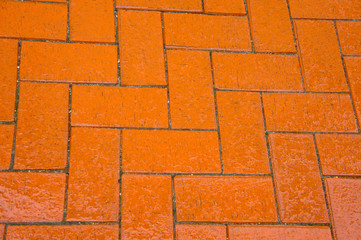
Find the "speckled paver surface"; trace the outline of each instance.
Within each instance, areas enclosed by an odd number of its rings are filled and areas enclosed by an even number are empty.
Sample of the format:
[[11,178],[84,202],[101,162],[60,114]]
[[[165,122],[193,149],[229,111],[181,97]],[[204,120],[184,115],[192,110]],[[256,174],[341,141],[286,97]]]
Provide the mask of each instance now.
[[361,0],[60,0],[32,1],[0,0],[0,239],[8,240],[23,239],[224,240],[361,240]]

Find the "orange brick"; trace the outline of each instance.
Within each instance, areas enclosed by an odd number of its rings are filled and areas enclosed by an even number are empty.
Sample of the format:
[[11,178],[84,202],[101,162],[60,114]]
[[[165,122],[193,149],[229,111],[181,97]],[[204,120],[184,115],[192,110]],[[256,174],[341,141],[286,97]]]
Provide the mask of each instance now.
[[199,49],[215,49],[251,51],[251,43],[247,17],[221,16],[216,16],[192,14],[188,14],[164,13],[165,35],[165,42],[168,47],[178,48]]
[[2,186],[0,192],[0,222],[40,222],[61,221],[63,216],[65,185],[65,174],[55,173],[6,173],[2,172],[0,175],[0,185]]
[[170,176],[128,175],[122,175],[122,186],[121,225],[122,239],[160,239],[169,240],[173,239],[173,226],[172,203],[172,185]]
[[170,107],[170,112],[172,127],[175,128],[212,129],[216,129],[216,122],[214,102],[213,83],[211,71],[211,67],[209,53],[205,52],[183,51],[167,51],[168,72]]
[[328,223],[328,218],[327,211],[321,179],[312,135],[276,134],[270,134],[270,141],[271,155],[275,180],[276,190],[279,207],[280,217],[283,222],[294,223],[300,222],[323,223]]
[[133,11],[119,11],[119,35],[120,39],[119,43],[121,64],[121,81],[122,85],[166,85],[164,55],[161,16],[159,12]]
[[217,132],[178,131],[162,130],[158,131],[154,130],[124,130],[123,135],[123,171],[130,172],[145,172],[172,173],[176,172],[197,173],[220,173],[221,171],[218,142],[218,136]]
[[227,238],[226,230],[226,226],[220,225],[176,225],[176,239],[179,240],[192,240],[203,239],[222,240],[226,240]]
[[116,4],[118,8],[138,9],[155,10],[181,11],[200,12],[202,11],[202,0],[176,0],[178,1],[170,0],[116,0]]
[[293,34],[287,4],[287,2],[282,0],[247,0],[250,23],[254,46],[256,52],[296,52]]
[[147,88],[116,87],[81,86],[73,86],[72,119],[72,125],[77,126],[102,126],[125,127],[161,128],[168,128],[168,123],[167,98],[167,93],[166,89]]
[[45,239],[92,239],[106,240],[104,239],[114,240],[118,239],[119,230],[117,225],[39,225],[36,226],[32,225],[16,226],[12,225],[7,227],[7,239],[16,240],[26,239],[30,240]]
[[14,130],[14,126],[12,125],[0,125],[0,169],[9,169],[12,153],[13,140]]
[[274,195],[271,177],[204,177],[182,176],[175,176],[175,193],[177,208],[177,221],[191,221],[200,222],[204,221],[211,222],[273,222],[277,221]]
[[331,218],[335,239],[341,240],[350,239],[361,239],[361,179],[336,179],[326,179],[328,198],[329,202],[331,211]]
[[68,118],[69,88],[67,85],[59,84],[23,83],[20,84],[20,97],[16,137],[15,168],[20,169],[64,169],[67,161],[68,129]]
[[223,165],[225,173],[248,173],[252,174],[261,173],[270,173],[269,164],[265,134],[260,97],[258,93],[223,92],[217,92],[217,103],[220,131],[222,151]]
[[115,43],[115,25],[113,0],[98,1],[88,0],[70,0],[69,3],[69,9],[70,37],[70,41],[81,41],[98,42],[102,42]]
[[323,175],[357,175],[361,176],[361,135],[323,135],[316,135],[316,139]]
[[346,57],[348,58],[344,58],[349,83],[351,92],[351,94],[355,109],[358,120],[359,126],[361,126],[361,75],[360,71],[361,67],[361,58],[357,57]]
[[348,91],[347,85],[337,38],[335,29],[332,22],[324,21],[319,21],[297,20],[294,25],[299,50],[299,54],[301,62],[306,90],[316,92],[342,92]]
[[20,79],[25,80],[60,82],[72,82],[117,83],[117,47],[110,45],[73,44],[63,43],[23,42],[21,53],[21,60]]
[[332,240],[330,228],[326,227],[314,227],[292,226],[229,226],[229,236],[231,240],[241,239],[246,240],[262,239],[273,240],[287,239],[298,240],[312,240],[317,239],[328,240]]
[[361,28],[361,22],[339,21],[337,21],[336,24],[341,48],[344,55],[361,55],[361,34],[360,36]]
[[34,2],[4,1],[0,1],[0,37],[9,37],[20,38],[39,39],[66,40],[67,28],[67,5],[63,4],[38,3]]
[[14,119],[15,98],[16,92],[17,68],[18,45],[17,41],[14,40],[0,39],[0,101],[0,121],[13,121]]
[[68,192],[67,220],[74,221],[118,221],[119,197],[119,181],[120,161],[120,131],[115,129],[73,128],[71,134],[71,145]]
[[358,0],[316,0],[318,1],[310,0],[301,0],[303,1],[295,0],[289,0],[289,2],[292,18],[311,18],[334,19],[347,19],[360,18],[361,10],[361,2]]
[[357,132],[356,123],[349,95],[341,94],[315,94],[293,93],[264,93],[263,98],[265,115],[267,126],[267,130],[272,131],[279,131],[300,132],[304,131],[313,132]]
[[227,89],[258,90],[286,90],[297,91],[302,90],[302,81],[297,56],[258,54],[228,53],[212,53],[215,83],[216,88]]
[[246,14],[245,6],[243,1],[233,0],[226,0],[221,3],[216,0],[204,0],[204,10],[206,13],[225,14],[237,14],[241,15]]

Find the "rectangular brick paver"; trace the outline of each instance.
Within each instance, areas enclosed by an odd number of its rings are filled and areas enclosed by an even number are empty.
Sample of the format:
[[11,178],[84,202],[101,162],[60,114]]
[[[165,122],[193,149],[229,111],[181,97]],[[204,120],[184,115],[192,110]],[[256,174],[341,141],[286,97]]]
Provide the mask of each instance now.
[[13,142],[14,130],[14,126],[12,125],[0,125],[0,169],[8,169],[10,165],[12,153]]
[[122,180],[122,216],[121,221],[122,239],[160,239],[169,240],[173,239],[173,226],[172,203],[172,184],[170,176],[128,175],[123,175]]
[[[118,185],[120,166],[120,131],[115,129],[73,128],[71,134],[71,146],[70,150],[68,199],[67,208],[67,220],[74,221],[118,221],[119,193],[119,183]],[[86,206],[82,202],[87,202]]]
[[273,222],[277,221],[274,195],[273,190],[272,181],[270,177],[194,177],[180,176],[175,178],[175,194],[177,210],[177,220],[181,222],[185,221],[202,222]]
[[300,222],[309,223],[328,223],[327,211],[317,159],[312,135],[305,135],[271,134],[270,139],[271,156],[275,180],[276,190],[281,220],[285,222],[294,223]]
[[113,83],[117,83],[117,50],[116,46],[108,45],[56,43],[28,42],[23,42],[21,53],[21,57],[20,80],[26,80],[41,81],[60,82]]
[[264,109],[267,126],[267,130],[274,131],[305,132],[357,132],[357,128],[351,101],[349,95],[339,94],[316,94],[294,93],[265,93],[263,96]]
[[220,225],[182,225],[178,224],[177,226],[176,224],[176,239],[183,240],[205,239],[220,240],[225,240],[227,239],[226,226]]
[[361,2],[358,0],[316,0],[318,1],[310,0],[289,0],[289,3],[292,17],[295,18],[323,19],[349,19],[360,18],[361,10]]
[[361,22],[359,21],[352,22],[348,21],[337,21],[336,23],[338,35],[342,52],[345,55],[361,55],[361,34],[360,36],[361,28]]
[[197,173],[220,173],[221,169],[218,142],[218,136],[216,132],[196,131],[142,130],[125,130],[123,133],[123,170],[127,172],[147,172],[170,173],[174,172]]
[[331,218],[335,237],[339,240],[343,240],[350,239],[355,240],[361,238],[361,179],[326,179],[327,192],[331,211]]
[[0,39],[0,103],[0,121],[12,121],[14,118],[15,103],[16,87],[17,73],[18,51],[18,41],[5,39]]
[[50,235],[52,239],[105,239],[114,240],[118,239],[118,234],[119,230],[117,225],[64,225],[51,225],[33,226],[29,225],[21,226],[16,226],[8,226],[7,231],[7,239],[15,240],[28,239],[34,240],[37,239],[49,239]]
[[23,2],[10,0],[0,1],[0,37],[22,38],[35,39],[64,40],[66,40],[67,28],[67,6],[64,4],[55,4],[35,2]]
[[61,221],[63,216],[65,185],[65,179],[66,175],[61,173],[4,173],[0,173],[0,203],[0,222],[42,222]]
[[86,0],[70,0],[69,3],[69,9],[70,37],[70,41],[98,42],[115,43],[115,25],[113,0],[98,1]]
[[294,40],[289,13],[286,1],[280,0],[247,0],[252,35],[256,52],[296,52]]
[[119,8],[135,9],[156,10],[178,11],[201,12],[202,10],[202,0],[176,0],[178,1],[170,0],[120,0],[116,0],[116,6]]
[[269,163],[267,148],[260,97],[258,93],[219,92],[217,92],[217,104],[220,132],[224,173],[258,174],[262,173],[265,174],[270,172],[268,161]]
[[357,176],[361,175],[361,135],[346,135],[332,134],[328,135],[320,134],[321,135],[316,135],[316,139],[320,160],[322,167],[322,171],[324,175],[346,175]]
[[165,13],[164,16],[165,38],[165,43],[168,47],[194,49],[207,49],[249,51],[251,51],[251,44],[247,17],[221,16],[214,16],[194,14]]
[[324,21],[318,21],[300,20],[295,22],[295,31],[299,50],[300,62],[301,60],[305,86],[306,91],[318,92],[343,92],[348,91],[348,89],[342,62],[335,28],[332,22]]
[[116,87],[79,86],[74,86],[72,93],[72,126],[106,126],[119,127],[168,128],[167,92],[167,89],[150,88]]
[[229,239],[232,240],[242,239],[247,240],[261,239],[276,240],[310,240],[317,239],[328,240],[332,240],[331,232],[328,227],[320,227],[286,226],[229,226]]
[[299,64],[298,60],[296,56],[279,55],[257,54],[229,53],[213,53],[213,68],[216,87],[222,89],[260,90],[278,90],[282,91],[286,90],[293,91],[302,91],[302,81]]
[[121,81],[122,85],[166,85],[165,62],[163,43],[163,34],[162,29],[161,14],[156,12],[138,11],[119,11],[119,42],[121,65]]
[[245,6],[243,1],[233,0],[226,0],[222,1],[222,4],[216,0],[204,0],[204,10],[206,13],[215,14],[227,14],[238,15],[242,15],[246,14]]
[[205,52],[187,51],[167,51],[168,72],[170,107],[171,124],[173,128],[206,129],[216,129],[216,122],[214,100],[213,83],[211,71],[211,66],[209,54]]
[[15,169],[65,169],[67,158],[68,132],[68,119],[69,89],[68,85],[62,84],[20,83],[20,99],[18,115],[16,138],[15,161]]

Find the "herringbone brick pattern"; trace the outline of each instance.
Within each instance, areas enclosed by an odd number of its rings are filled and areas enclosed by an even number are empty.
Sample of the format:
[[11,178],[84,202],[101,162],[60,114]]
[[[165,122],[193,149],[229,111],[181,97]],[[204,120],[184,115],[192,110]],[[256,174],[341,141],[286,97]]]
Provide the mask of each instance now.
[[251,239],[323,239],[328,240],[361,239],[361,1],[354,0],[79,0],[0,0],[0,239],[171,239],[175,240],[208,239],[226,240]]

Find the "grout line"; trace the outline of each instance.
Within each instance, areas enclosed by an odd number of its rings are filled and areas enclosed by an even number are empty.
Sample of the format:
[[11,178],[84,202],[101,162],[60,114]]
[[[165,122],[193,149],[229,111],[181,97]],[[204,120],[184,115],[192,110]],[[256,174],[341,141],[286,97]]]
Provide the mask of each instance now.
[[172,192],[172,205],[173,221],[173,236],[174,240],[176,240],[176,227],[177,219],[176,206],[175,189],[174,179],[175,175],[173,175],[171,176]]
[[166,46],[165,43],[165,31],[164,20],[164,16],[163,12],[161,12],[161,16],[162,32],[163,44],[164,56],[165,70],[167,86],[167,96],[168,114],[168,128],[170,129],[172,128],[171,124],[171,120],[170,103],[169,85],[168,67]]
[[268,177],[273,176],[270,174],[236,174],[230,173],[232,174],[222,173],[206,173],[182,172],[175,173],[173,172],[162,172],[164,173],[156,172],[125,172],[122,174],[129,175],[161,175],[180,176],[186,176],[205,177],[219,176],[226,177],[232,176],[237,177]]
[[11,172],[28,173],[67,173],[66,170],[60,169],[2,169],[4,170],[0,170],[0,172],[6,172],[10,173]]
[[330,178],[345,179],[361,179],[361,175],[352,176],[350,175],[322,175],[326,178]]
[[70,6],[69,1],[71,0],[66,0],[67,8],[67,29],[66,38],[66,42],[70,42]]
[[250,16],[251,15],[250,11],[250,7],[248,5],[248,0],[243,0],[244,4],[247,17],[248,21],[249,33],[250,37],[251,45],[252,52],[250,53],[255,53],[255,49],[254,44],[252,32],[253,32],[252,30]]
[[205,14],[206,14],[205,9],[205,5],[204,0],[201,0],[202,4],[202,13]]
[[218,110],[216,93],[215,86],[215,81],[213,67],[213,61],[212,52],[209,53],[210,60],[210,64],[212,79],[213,90],[214,104],[216,121],[216,125],[217,129],[218,137],[219,151],[220,157],[221,173],[224,174],[223,158],[221,140],[219,123]]
[[342,64],[345,78],[349,92],[348,92],[351,102],[355,119],[357,128],[359,133],[361,133],[360,127],[358,122],[356,110],[353,99],[352,94],[350,83],[349,83],[347,71],[343,56],[340,42],[337,27],[335,20],[334,22],[333,22],[336,35],[339,49],[341,57]]
[[19,104],[20,92],[20,83],[19,81],[20,77],[20,73],[21,53],[21,48],[22,42],[20,39],[18,42],[18,46],[17,73],[16,92],[15,104],[14,119],[14,127],[13,144],[12,149],[11,160],[10,164],[9,169],[13,169],[14,168],[15,160],[15,156],[16,140],[17,128]]
[[221,91],[238,92],[246,92],[265,93],[270,93],[289,94],[329,94],[349,94],[349,92],[314,92],[297,90],[267,90],[249,89],[251,90],[245,89],[229,89],[225,88],[221,89],[222,88],[216,88],[217,91]]
[[308,131],[301,132],[303,131],[297,132],[280,131],[267,131],[268,133],[285,134],[327,134],[344,135],[357,135],[361,133],[355,132],[311,132],[313,131],[307,132]]
[[82,82],[68,81],[48,80],[22,80],[24,79],[18,81],[23,82],[37,83],[54,84],[69,84],[83,86],[95,86],[112,87],[137,88],[152,88],[163,89],[167,88],[167,86],[159,85],[121,85],[120,87],[119,83],[90,83]]
[[213,132],[218,130],[214,129],[181,129],[157,128],[146,128],[128,127],[121,127],[103,126],[95,126],[97,125],[91,126],[83,126],[73,125],[73,127],[84,128],[99,128],[116,129],[133,130],[141,130],[143,131],[148,130],[152,131],[153,130],[157,131],[161,130],[168,131],[198,131],[196,132],[203,131],[211,131]]
[[296,24],[293,20],[291,14],[290,6],[289,4],[289,0],[286,0],[286,2],[288,10],[290,22],[292,30],[294,41],[298,62],[300,67],[300,71],[301,79],[302,83],[303,91],[306,92],[303,68],[303,64],[301,54],[301,49],[299,45],[298,39],[297,28]]
[[285,52],[254,52],[247,50],[241,50],[229,49],[209,48],[203,48],[184,46],[179,46],[167,45],[166,48],[168,50],[188,51],[205,51],[209,52],[210,51],[214,52],[229,53],[238,53],[247,54],[272,55],[289,55],[294,56],[292,55],[297,55],[297,53]]
[[329,227],[331,225],[327,223],[326,224],[322,223],[292,223],[272,222],[206,222],[208,221],[200,222],[185,221],[183,222],[178,222],[175,224],[182,225],[226,225],[231,226],[235,225],[242,226],[325,226]]
[[40,3],[44,3],[53,4],[57,4],[64,5],[68,3],[64,2],[54,2],[50,1],[34,0],[15,0],[14,1],[21,2],[25,2]]
[[272,162],[270,149],[270,145],[268,137],[269,136],[267,130],[266,120],[264,108],[263,104],[263,100],[262,93],[260,93],[260,100],[262,112],[263,122],[264,124],[265,136],[267,148],[267,152],[269,163],[270,172],[272,177],[272,182],[274,191],[274,195],[276,208],[278,222],[282,223],[280,216],[279,206],[277,197],[276,186],[274,175]]
[[10,121],[0,121],[0,125],[14,125],[15,123],[16,122]]
[[119,180],[119,214],[118,218],[119,220],[119,239],[121,239],[121,202],[122,198],[121,194],[122,188],[122,183],[123,167],[123,163],[122,159],[123,151],[122,149],[123,145],[123,132],[121,129],[120,134],[120,163]]
[[331,218],[330,208],[327,197],[326,188],[324,178],[322,171],[322,167],[321,164],[318,150],[316,141],[315,134],[312,134],[313,138],[314,146],[316,154],[319,171],[320,176],[321,178],[322,186],[324,194],[324,198],[327,210],[328,220],[329,218],[330,227],[332,238],[332,239],[336,239],[336,238],[334,234]]
[[68,193],[69,175],[70,159],[71,139],[71,119],[72,99],[72,86],[70,83],[69,88],[69,97],[68,102],[69,100],[68,107],[68,137],[67,156],[67,161],[65,169],[66,177],[65,191],[64,200],[63,221],[66,221],[67,213],[68,197]]
[[117,43],[99,42],[84,41],[80,41],[58,40],[40,39],[23,38],[19,37],[6,37],[0,36],[0,39],[9,39],[20,40],[28,42],[32,42],[49,43],[54,43],[73,44],[78,44],[97,45],[106,45],[115,46],[116,44]]
[[179,14],[190,14],[197,15],[214,16],[229,17],[227,16],[234,17],[244,17],[247,15],[243,14],[239,14],[235,13],[236,14],[231,13],[207,12],[204,10],[204,6],[202,6],[202,9],[196,10],[188,10],[178,9],[180,10],[174,9],[149,8],[135,7],[130,7],[122,6],[124,7],[120,7],[116,8],[119,10],[128,11],[152,11],[164,13]]
[[8,225],[6,223],[4,227],[4,232],[2,238],[4,240],[6,240],[7,232]]
[[61,226],[68,225],[117,225],[118,223],[119,222],[105,221],[68,221],[64,222],[9,222],[0,222],[0,224],[6,224],[10,226],[37,226],[52,225],[57,226],[57,225]]
[[116,6],[116,0],[113,0],[114,13],[115,31],[115,43],[117,46],[117,75],[118,83],[117,85],[121,86],[121,73],[120,56],[120,51],[119,36],[120,24],[118,24],[119,22],[118,16],[118,12]]
[[229,225],[227,224],[225,225],[226,231],[226,240],[229,240],[230,239],[229,230]]
[[291,19],[296,20],[302,20],[317,21],[354,21],[356,22],[361,21],[361,19],[338,19],[334,18],[336,19],[328,18],[330,19],[316,18],[298,18],[296,17]]

